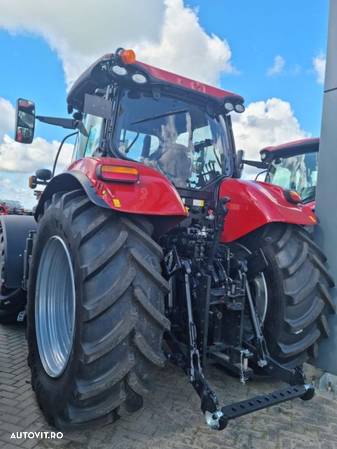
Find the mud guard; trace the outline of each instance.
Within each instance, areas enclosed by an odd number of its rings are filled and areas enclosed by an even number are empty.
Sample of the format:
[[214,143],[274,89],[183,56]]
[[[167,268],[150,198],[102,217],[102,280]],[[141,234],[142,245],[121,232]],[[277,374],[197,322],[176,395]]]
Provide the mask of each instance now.
[[16,289],[22,287],[24,264],[24,252],[26,245],[26,240],[30,231],[36,230],[37,224],[33,216],[15,215],[8,215],[6,216],[1,216],[0,219],[6,251],[5,252],[5,263],[6,269],[4,275],[4,285],[9,289]]
[[220,240],[225,243],[234,241],[244,236],[269,223],[277,222],[301,225],[306,226],[314,226],[317,222],[317,218],[311,209],[300,204],[294,204],[289,202],[284,195],[284,191],[281,187],[262,182],[236,179],[231,178],[223,181],[218,192],[220,197],[229,197],[230,201],[227,206],[229,210],[226,220],[224,230]]
[[[187,213],[184,205],[177,191],[167,178],[158,171],[145,165],[131,161],[108,158],[92,158],[88,157],[74,162],[69,168],[68,171],[54,177],[48,184],[41,197],[35,212],[36,220],[43,211],[44,203],[50,199],[54,193],[61,191],[68,191],[80,188],[84,190],[90,200],[99,207],[107,208],[119,212],[150,216],[157,231],[164,232],[169,227],[173,226],[186,217]],[[137,168],[139,175],[139,179],[136,183],[108,182],[99,179],[97,172],[100,164],[124,166]]]
[[67,191],[79,189],[83,189],[87,195],[90,200],[96,205],[100,207],[106,208],[110,208],[109,206],[96,192],[93,185],[91,184],[89,180],[82,172],[78,171],[69,171],[56,176],[50,181],[41,196],[38,204],[35,211],[36,220],[43,211],[44,207],[44,203],[50,199],[54,193],[61,191]]

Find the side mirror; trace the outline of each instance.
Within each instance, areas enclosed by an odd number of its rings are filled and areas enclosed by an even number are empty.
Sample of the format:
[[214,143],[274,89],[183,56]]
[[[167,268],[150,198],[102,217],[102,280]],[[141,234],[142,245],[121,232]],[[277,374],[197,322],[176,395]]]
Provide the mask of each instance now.
[[52,174],[51,170],[42,168],[43,169],[38,169],[35,174],[37,179],[41,180],[45,182],[51,179],[52,178]]
[[15,133],[15,141],[22,143],[28,144],[32,143],[34,137],[35,121],[35,105],[33,101],[22,99],[17,99],[16,110]]
[[47,181],[51,179],[52,178],[52,174],[51,170],[47,169],[37,169],[35,175],[29,176],[29,186],[31,189],[35,189],[38,185],[47,185]]

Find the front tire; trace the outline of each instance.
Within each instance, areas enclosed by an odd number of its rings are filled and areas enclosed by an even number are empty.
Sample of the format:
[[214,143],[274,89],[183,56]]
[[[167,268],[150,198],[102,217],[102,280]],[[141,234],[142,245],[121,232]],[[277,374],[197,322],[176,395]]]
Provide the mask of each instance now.
[[336,312],[329,290],[335,285],[326,267],[326,259],[322,252],[312,240],[309,233],[302,227],[294,225],[277,223],[268,225],[244,240],[244,244],[252,250],[261,248],[268,262],[268,266],[264,273],[267,282],[268,296],[268,307],[263,329],[269,351],[272,357],[285,366],[292,368],[300,366],[306,361],[315,359],[317,355],[318,343],[320,339],[329,335],[329,328],[327,320],[327,314]]
[[[151,237],[152,226],[146,218],[126,216],[94,206],[81,190],[55,195],[40,219],[33,252],[28,295],[28,343],[32,382],[39,404],[49,423],[60,428],[74,427],[94,422],[110,422],[117,418],[117,410],[123,403],[130,412],[142,406],[142,397],[151,383],[150,376],[154,366],[162,367],[165,360],[161,349],[163,333],[170,325],[164,314],[164,299],[168,286],[160,271],[162,250]],[[52,245],[60,247],[55,252],[54,263],[50,250]],[[70,269],[65,269],[67,253],[70,258]],[[62,359],[58,367],[54,365],[55,359]],[[69,293],[73,282],[74,294]],[[74,298],[74,308],[70,304]]]

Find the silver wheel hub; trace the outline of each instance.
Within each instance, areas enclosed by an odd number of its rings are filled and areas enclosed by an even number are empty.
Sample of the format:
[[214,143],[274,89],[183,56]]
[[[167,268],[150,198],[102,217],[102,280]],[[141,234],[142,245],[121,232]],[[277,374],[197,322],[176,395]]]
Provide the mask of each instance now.
[[75,321],[76,301],[74,271],[69,251],[64,241],[59,236],[53,235],[47,242],[42,252],[38,269],[36,286],[35,305],[35,324],[38,350],[42,364],[47,374],[51,377],[55,378],[60,376],[64,371],[68,363],[73,345],[75,326]]
[[260,319],[261,324],[263,324],[266,316],[268,304],[268,296],[266,280],[264,274],[260,272],[251,282],[251,286],[253,293],[254,300],[255,304],[256,312]]
[[[250,281],[250,287],[252,294],[254,302],[256,312],[261,324],[263,324],[265,320],[267,312],[268,306],[268,291],[266,279],[264,273],[259,273],[255,278]],[[248,248],[238,242],[235,246],[238,251],[234,251],[235,255],[237,253],[244,255],[248,255],[252,253]]]

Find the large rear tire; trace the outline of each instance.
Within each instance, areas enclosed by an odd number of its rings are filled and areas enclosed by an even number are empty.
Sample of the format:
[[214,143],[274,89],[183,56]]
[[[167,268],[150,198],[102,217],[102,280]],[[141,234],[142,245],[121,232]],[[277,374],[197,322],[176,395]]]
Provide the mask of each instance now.
[[127,216],[94,206],[81,190],[55,195],[40,220],[34,245],[28,293],[28,333],[29,361],[32,377],[32,383],[39,404],[49,423],[62,429],[94,422],[112,422],[117,416],[117,409],[124,403],[129,411],[134,411],[142,405],[142,398],[150,383],[150,375],[154,366],[162,367],[165,361],[162,351],[162,339],[164,330],[169,329],[170,323],[164,315],[164,297],[168,289],[167,282],[161,275],[162,250],[151,237],[152,225],[146,218]]
[[271,224],[244,240],[244,244],[252,250],[261,248],[268,262],[268,266],[264,273],[266,278],[268,293],[268,305],[266,317],[264,323],[264,333],[270,354],[283,365],[291,368],[302,365],[306,361],[314,359],[317,355],[318,342],[321,338],[329,336],[329,328],[327,320],[327,314],[335,311],[335,307],[328,290],[334,286],[334,282],[329,273],[326,266],[326,259],[322,252],[312,240],[309,233],[303,228],[299,226],[286,224]]

